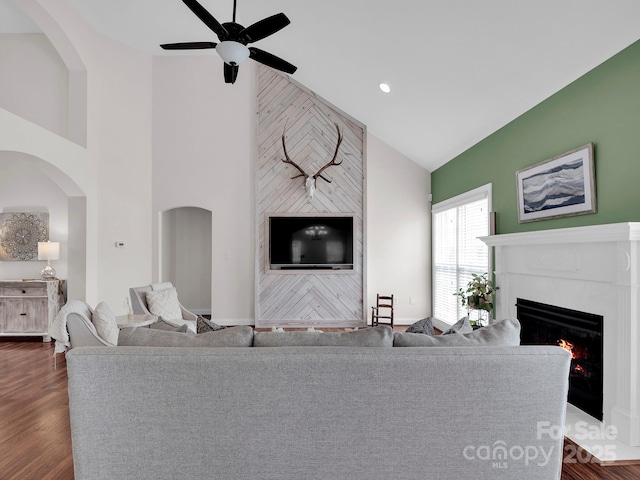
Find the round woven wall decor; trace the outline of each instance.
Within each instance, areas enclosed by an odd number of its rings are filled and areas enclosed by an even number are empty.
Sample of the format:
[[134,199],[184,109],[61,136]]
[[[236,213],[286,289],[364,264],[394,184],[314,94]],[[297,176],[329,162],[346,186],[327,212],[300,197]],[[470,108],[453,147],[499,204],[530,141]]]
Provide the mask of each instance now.
[[24,213],[17,213],[10,216],[4,222],[0,228],[0,244],[9,257],[16,260],[30,260],[37,257],[38,253],[38,242],[47,240],[47,227],[43,221],[34,214]]

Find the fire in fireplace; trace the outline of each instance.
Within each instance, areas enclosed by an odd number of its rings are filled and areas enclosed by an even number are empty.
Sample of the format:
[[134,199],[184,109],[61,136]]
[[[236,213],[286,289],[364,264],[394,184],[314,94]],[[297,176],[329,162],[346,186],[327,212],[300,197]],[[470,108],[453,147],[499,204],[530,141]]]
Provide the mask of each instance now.
[[569,402],[599,420],[603,419],[603,316],[563,308],[518,298],[517,303],[517,315],[521,325],[521,345],[557,345],[569,351],[572,357],[570,369],[569,390]]

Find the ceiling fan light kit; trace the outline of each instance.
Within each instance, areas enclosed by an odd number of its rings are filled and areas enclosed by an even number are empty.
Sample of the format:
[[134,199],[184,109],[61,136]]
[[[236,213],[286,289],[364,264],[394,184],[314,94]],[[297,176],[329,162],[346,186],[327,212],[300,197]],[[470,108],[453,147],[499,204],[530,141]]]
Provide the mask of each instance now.
[[274,55],[254,47],[247,47],[247,44],[255,42],[271,35],[288,25],[290,21],[284,13],[279,13],[259,21],[246,28],[236,22],[236,0],[234,2],[232,22],[219,23],[206,9],[195,0],[183,0],[186,6],[217,35],[221,43],[209,42],[184,42],[159,45],[166,50],[174,50],[215,49],[224,62],[224,77],[226,83],[235,83],[238,72],[238,65],[248,58],[252,59],[269,67],[291,74],[296,71],[297,67]]
[[238,42],[232,41],[224,41],[217,44],[215,48],[217,52],[226,64],[233,66],[239,65],[249,57],[250,53],[249,49],[244,45]]

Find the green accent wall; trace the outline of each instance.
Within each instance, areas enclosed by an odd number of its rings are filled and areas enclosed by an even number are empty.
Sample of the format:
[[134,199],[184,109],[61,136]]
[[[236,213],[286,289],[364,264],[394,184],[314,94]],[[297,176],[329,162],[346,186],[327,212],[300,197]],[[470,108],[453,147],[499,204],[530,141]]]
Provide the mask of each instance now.
[[[640,222],[640,40],[583,76],[438,169],[432,172],[432,193],[434,204],[487,183],[493,183],[493,209],[497,214],[497,234],[622,222]],[[515,172],[589,143],[594,143],[597,213],[518,224]]]

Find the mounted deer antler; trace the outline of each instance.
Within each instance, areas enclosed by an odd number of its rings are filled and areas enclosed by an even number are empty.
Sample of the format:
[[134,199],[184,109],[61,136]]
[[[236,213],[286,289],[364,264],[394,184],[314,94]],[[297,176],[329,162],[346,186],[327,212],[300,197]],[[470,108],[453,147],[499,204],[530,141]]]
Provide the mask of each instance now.
[[319,177],[326,181],[326,182],[331,183],[333,179],[328,179],[322,175],[322,172],[331,166],[336,166],[342,164],[343,160],[340,160],[340,162],[336,162],[337,155],[341,144],[343,140],[343,135],[339,128],[338,124],[335,124],[338,136],[338,140],[337,141],[335,150],[334,155],[331,161],[324,165],[313,177],[314,181]]
[[300,177],[305,177],[305,187],[309,200],[312,199],[316,189],[316,180],[318,177],[331,184],[332,179],[327,178],[322,174],[328,167],[340,165],[343,161],[336,162],[339,149],[343,139],[343,135],[337,123],[335,124],[338,135],[338,137],[333,158],[313,175],[311,176],[304,171],[300,166],[290,159],[287,152],[285,140],[286,126],[282,136],[282,144],[285,157],[282,162],[290,164],[297,169],[300,173],[290,178],[293,179]]

